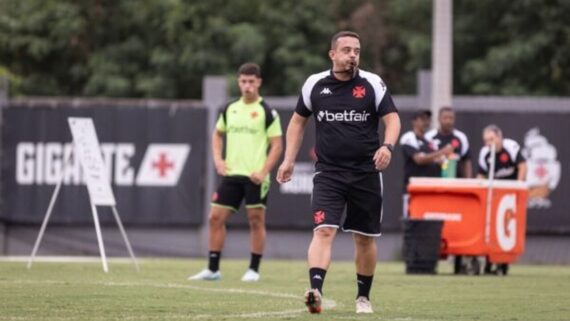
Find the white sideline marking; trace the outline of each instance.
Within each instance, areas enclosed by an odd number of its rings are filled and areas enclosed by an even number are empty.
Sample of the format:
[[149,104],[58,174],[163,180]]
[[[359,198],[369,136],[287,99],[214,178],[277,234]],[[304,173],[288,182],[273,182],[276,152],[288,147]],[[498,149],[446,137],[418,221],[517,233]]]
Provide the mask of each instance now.
[[[95,285],[112,286],[135,287],[173,288],[180,289],[189,289],[210,292],[257,295],[267,297],[298,300],[302,305],[302,297],[291,294],[265,291],[255,290],[248,290],[236,288],[221,289],[211,288],[206,288],[197,286],[171,283],[163,284],[124,282],[80,282],[79,285]],[[250,318],[279,317],[294,316],[303,313],[308,313],[306,308],[280,311],[274,311],[233,314],[224,314],[224,318],[242,318],[246,319]],[[0,283],[32,284],[41,283],[46,284],[69,285],[69,282],[49,280],[38,281],[22,280],[1,280]],[[177,316],[169,315],[169,319],[175,318],[192,319],[209,319],[219,317],[211,314],[199,314],[194,316],[186,315]],[[335,300],[323,298],[323,309],[328,310],[337,307]],[[136,319],[144,319],[145,317],[136,316]],[[23,318],[10,318],[18,321]],[[123,318],[127,320],[132,318]],[[152,319],[149,315],[147,318]]]
[[[37,256],[34,258],[34,262],[64,263],[101,263],[101,257],[97,256]],[[0,256],[0,262],[28,262],[30,258],[29,256]],[[107,257],[108,262],[119,263],[133,263],[129,257]]]

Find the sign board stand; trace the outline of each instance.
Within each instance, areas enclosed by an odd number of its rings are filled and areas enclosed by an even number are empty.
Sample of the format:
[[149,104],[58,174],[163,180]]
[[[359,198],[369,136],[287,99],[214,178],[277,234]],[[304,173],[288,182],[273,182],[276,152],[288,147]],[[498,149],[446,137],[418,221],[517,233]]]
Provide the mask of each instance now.
[[[83,171],[85,175],[93,218],[104,272],[108,272],[108,267],[102,235],[97,210],[97,206],[106,206],[111,207],[113,214],[126,245],[128,251],[137,272],[139,271],[139,267],[116,207],[116,202],[111,187],[100,149],[100,147],[93,122],[91,118],[82,118],[70,117],[68,120],[74,143],[74,151],[76,159],[80,162]],[[60,191],[66,167],[71,158],[71,155],[65,160],[60,178],[52,196],[27,266],[30,269],[39,247],[49,220],[52,213],[55,202]]]

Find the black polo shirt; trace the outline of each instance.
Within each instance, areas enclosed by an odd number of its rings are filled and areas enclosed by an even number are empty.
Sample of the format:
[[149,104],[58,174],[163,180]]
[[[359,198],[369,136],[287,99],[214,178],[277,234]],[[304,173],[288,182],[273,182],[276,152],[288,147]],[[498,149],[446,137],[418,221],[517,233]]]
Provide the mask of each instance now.
[[378,132],[379,126],[379,118],[389,113],[398,112],[384,83],[378,75],[359,69],[354,77],[347,81],[340,81],[334,77],[331,70],[309,76],[303,87],[296,108],[296,113],[303,117],[308,117],[314,114],[316,126],[316,154],[318,159],[316,165],[316,171],[340,171],[373,172],[377,171],[374,166],[373,157],[380,144]]

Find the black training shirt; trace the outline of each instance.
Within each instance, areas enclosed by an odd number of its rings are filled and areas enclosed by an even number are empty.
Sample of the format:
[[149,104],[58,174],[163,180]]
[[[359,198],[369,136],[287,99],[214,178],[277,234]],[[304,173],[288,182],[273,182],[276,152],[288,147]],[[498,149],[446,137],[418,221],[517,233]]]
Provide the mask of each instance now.
[[353,79],[346,81],[340,81],[334,77],[331,70],[309,76],[303,87],[296,108],[296,113],[303,117],[308,117],[314,114],[316,126],[316,154],[318,159],[316,165],[316,171],[341,171],[372,172],[376,171],[373,160],[374,153],[380,146],[378,131],[379,127],[379,118],[389,113],[398,112],[384,83],[378,75],[359,69]]

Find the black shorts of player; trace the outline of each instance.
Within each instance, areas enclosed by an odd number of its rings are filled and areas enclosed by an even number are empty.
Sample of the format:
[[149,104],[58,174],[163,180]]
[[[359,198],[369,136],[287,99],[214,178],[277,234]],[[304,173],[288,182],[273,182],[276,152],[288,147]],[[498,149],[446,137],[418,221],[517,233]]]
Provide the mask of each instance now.
[[245,199],[246,208],[266,207],[269,188],[269,181],[264,181],[262,184],[258,185],[254,183],[246,176],[224,176],[217,190],[212,197],[212,205],[229,209],[233,211],[238,211],[242,200]]
[[330,227],[339,228],[345,207],[346,207],[346,218],[342,226],[343,231],[356,233],[368,236],[380,237],[381,231],[382,209],[382,174],[366,172],[317,172],[312,180],[314,184],[312,197],[313,225],[315,230],[321,227]]

